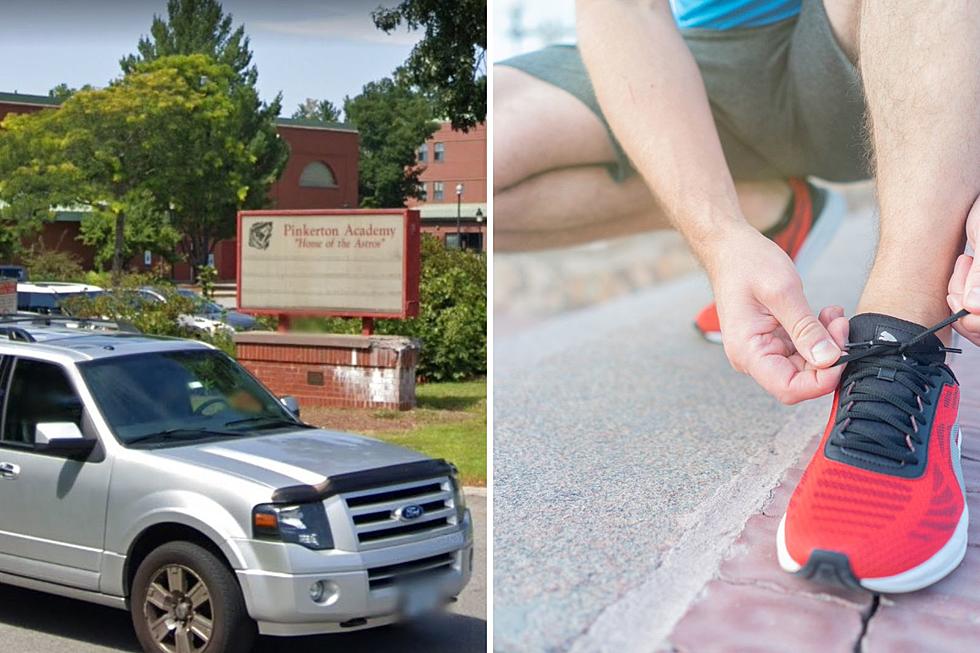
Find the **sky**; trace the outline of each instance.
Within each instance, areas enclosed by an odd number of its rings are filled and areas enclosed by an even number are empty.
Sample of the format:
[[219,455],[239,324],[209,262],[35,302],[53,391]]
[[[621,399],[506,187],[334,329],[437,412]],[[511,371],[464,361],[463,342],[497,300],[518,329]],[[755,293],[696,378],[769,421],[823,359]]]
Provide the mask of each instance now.
[[[289,116],[305,98],[329,99],[339,106],[346,95],[356,95],[365,83],[387,76],[405,60],[422,34],[405,30],[388,35],[374,27],[370,14],[377,6],[395,4],[389,0],[224,0],[225,11],[232,14],[236,25],[244,23],[259,73],[258,88],[262,99],[269,101],[281,90],[283,94],[283,114]],[[135,50],[140,36],[148,33],[154,14],[166,15],[166,0],[0,0],[0,91],[44,95],[62,81],[75,88],[87,83],[100,87],[120,74],[118,59]]]

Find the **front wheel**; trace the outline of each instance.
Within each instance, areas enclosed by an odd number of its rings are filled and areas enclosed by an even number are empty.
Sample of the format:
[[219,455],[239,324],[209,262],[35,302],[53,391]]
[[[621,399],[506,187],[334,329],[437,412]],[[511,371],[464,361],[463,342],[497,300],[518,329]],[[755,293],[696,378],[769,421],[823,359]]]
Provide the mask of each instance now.
[[237,579],[222,561],[205,548],[190,542],[171,542],[158,547],[145,558],[136,572],[131,593],[131,615],[137,636],[145,653],[244,653],[250,651],[256,635],[256,624],[249,618]]

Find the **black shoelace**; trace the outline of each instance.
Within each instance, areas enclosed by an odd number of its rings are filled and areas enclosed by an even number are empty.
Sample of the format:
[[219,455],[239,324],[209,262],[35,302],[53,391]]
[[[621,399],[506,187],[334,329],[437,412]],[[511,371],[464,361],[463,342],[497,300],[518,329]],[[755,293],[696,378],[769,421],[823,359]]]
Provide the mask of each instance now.
[[[964,309],[905,342],[866,341],[846,344],[847,353],[836,364],[850,364],[843,388],[831,443],[851,452],[860,452],[900,466],[918,464],[917,453],[927,435],[922,427],[928,420],[925,411],[933,405],[925,399],[943,374],[944,362],[927,360],[917,354],[915,347],[924,339],[968,314]],[[942,347],[929,349],[928,353],[961,353],[961,349]],[[875,379],[889,382],[886,392]]]

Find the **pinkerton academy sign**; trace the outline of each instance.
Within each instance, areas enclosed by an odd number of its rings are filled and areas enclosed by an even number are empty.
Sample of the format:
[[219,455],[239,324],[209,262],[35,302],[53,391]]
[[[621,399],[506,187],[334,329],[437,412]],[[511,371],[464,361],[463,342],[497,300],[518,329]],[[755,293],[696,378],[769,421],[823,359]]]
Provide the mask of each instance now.
[[253,313],[363,317],[372,318],[404,318],[417,316],[419,306],[420,222],[418,210],[383,210],[242,211],[238,216],[238,308]]

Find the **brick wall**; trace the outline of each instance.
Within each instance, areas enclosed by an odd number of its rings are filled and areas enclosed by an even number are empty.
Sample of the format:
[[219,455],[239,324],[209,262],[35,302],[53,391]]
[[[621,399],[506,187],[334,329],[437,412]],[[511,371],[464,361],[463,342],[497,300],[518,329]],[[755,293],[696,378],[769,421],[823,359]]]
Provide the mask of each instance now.
[[419,342],[407,338],[382,336],[345,336],[314,334],[243,333],[236,335],[237,359],[278,396],[291,395],[297,398],[302,406],[324,406],[407,410],[415,407],[415,381],[419,352]]

